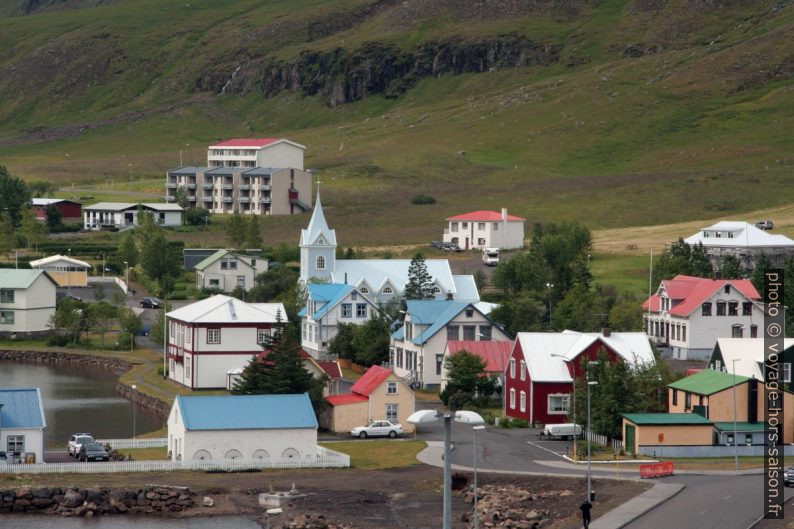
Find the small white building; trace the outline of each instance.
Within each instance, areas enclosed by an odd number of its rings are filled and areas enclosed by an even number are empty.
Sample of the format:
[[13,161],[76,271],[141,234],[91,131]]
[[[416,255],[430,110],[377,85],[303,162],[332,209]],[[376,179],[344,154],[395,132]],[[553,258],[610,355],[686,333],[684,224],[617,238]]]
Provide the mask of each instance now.
[[643,303],[646,334],[668,355],[678,359],[707,360],[718,338],[755,338],[759,336],[759,327],[763,325],[764,309],[760,295],[750,280],[717,280],[681,275],[662,281],[656,293]]
[[164,226],[181,226],[183,209],[178,204],[160,203],[124,203],[102,202],[83,208],[84,230],[99,230],[103,229],[114,230],[119,230],[136,227],[138,223],[138,211],[139,207],[153,215],[155,223]]
[[197,288],[217,288],[224,292],[230,293],[237,288],[242,288],[247,291],[253,287],[256,275],[266,272],[268,268],[268,260],[260,257],[255,257],[234,252],[230,250],[219,250],[195,265],[196,283]]
[[46,271],[39,269],[0,269],[0,337],[10,337],[21,333],[38,334],[45,334],[49,329],[48,325],[50,318],[55,314],[57,283]]
[[524,218],[508,214],[504,207],[501,212],[481,210],[446,218],[447,225],[444,230],[443,241],[448,243],[455,244],[464,250],[474,249],[497,248],[501,250],[523,248],[524,244]]
[[[7,463],[18,462],[25,462],[40,463],[44,462],[44,431],[46,425],[41,396],[39,388],[0,388],[0,451],[7,452]],[[15,461],[18,454],[19,460]]]
[[340,284],[310,283],[307,288],[307,304],[298,314],[301,318],[302,337],[301,346],[315,358],[324,358],[327,354],[329,342],[337,335],[339,324],[363,324],[376,314],[378,307],[357,289],[350,285]]
[[286,460],[314,460],[317,456],[317,420],[308,394],[284,394],[280,395],[211,396],[190,397],[178,395],[174,401],[167,421],[168,435],[168,456],[170,460],[246,460],[267,459],[275,461]]
[[169,378],[192,389],[226,388],[227,384],[227,373],[234,368],[247,365],[254,357],[263,351],[262,345],[271,334],[274,326],[287,323],[286,311],[282,303],[247,303],[232,297],[219,294],[166,313],[169,330],[168,342]]
[[685,239],[686,243],[691,246],[702,244],[713,266],[719,269],[725,257],[734,256],[746,269],[753,269],[756,261],[762,254],[766,255],[775,267],[784,267],[786,257],[794,256],[794,240],[780,234],[771,234],[746,222],[728,221],[722,221],[701,230],[697,233]]
[[88,275],[89,271],[92,267],[89,263],[63,255],[53,255],[41,259],[30,261],[31,268],[46,270],[59,286],[64,287],[84,287],[88,285]]
[[443,379],[443,360],[448,341],[510,340],[510,337],[487,317],[492,305],[485,303],[470,304],[466,302],[446,300],[415,300],[406,302],[407,306],[403,326],[392,334],[390,341],[390,362],[396,374],[408,382],[429,389],[439,389]]

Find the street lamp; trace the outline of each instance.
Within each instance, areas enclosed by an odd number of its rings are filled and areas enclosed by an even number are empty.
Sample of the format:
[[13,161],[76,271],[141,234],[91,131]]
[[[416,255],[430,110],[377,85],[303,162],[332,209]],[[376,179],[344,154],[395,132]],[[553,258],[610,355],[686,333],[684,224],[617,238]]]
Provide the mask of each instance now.
[[473,432],[474,473],[474,529],[478,529],[478,513],[477,504],[478,500],[477,471],[477,432],[485,429],[485,425],[477,425],[472,428]]
[[71,271],[70,273],[71,265],[70,267],[71,261],[71,249],[69,248],[67,252],[67,264],[66,268],[67,274],[68,294],[71,295]]
[[736,374],[735,363],[740,359],[734,358],[730,361],[732,362],[733,378],[733,414],[734,430],[733,434],[735,467],[738,472],[739,469],[738,455],[737,432],[737,414],[736,391]]
[[122,263],[125,265],[125,283],[127,284],[127,288],[129,292],[129,268],[127,260]]
[[[572,412],[574,428],[573,443],[573,458],[576,463],[578,461],[577,454],[577,442],[578,436],[576,420],[576,373],[574,368],[574,373],[572,379],[573,386],[572,393]],[[551,353],[550,356],[560,358],[567,362],[567,358],[561,354]]]
[[[587,442],[587,458],[588,462],[587,473],[587,501],[590,502],[592,497],[591,474],[591,447],[590,440],[588,437]],[[598,381],[587,381],[587,402],[588,418],[587,429],[589,433],[591,430],[591,402],[590,393],[591,395],[590,387],[598,384]]]
[[[444,413],[443,416],[435,410],[421,410],[415,412],[408,417],[407,422],[416,425],[433,423],[437,421],[439,417],[443,417],[444,423],[444,481],[443,504],[443,522],[442,529],[452,529],[451,492],[451,424],[453,417],[450,413]],[[471,411],[461,410],[454,413],[454,419],[456,422],[473,425],[482,425],[485,421],[480,415]]]
[[272,516],[276,516],[280,515],[283,511],[282,508],[274,508],[266,510],[266,529],[270,529],[271,525],[270,524],[270,517]]
[[[137,420],[137,416],[136,418],[137,412],[136,413],[137,408],[135,402],[135,401],[132,402],[133,406],[133,438],[136,438],[136,434],[137,426],[136,422]],[[137,389],[137,385],[133,384],[131,387],[134,393]]]
[[549,294],[549,330],[553,329],[552,328],[552,297],[551,290],[554,286],[554,284],[550,283],[546,283],[546,287],[548,288]]

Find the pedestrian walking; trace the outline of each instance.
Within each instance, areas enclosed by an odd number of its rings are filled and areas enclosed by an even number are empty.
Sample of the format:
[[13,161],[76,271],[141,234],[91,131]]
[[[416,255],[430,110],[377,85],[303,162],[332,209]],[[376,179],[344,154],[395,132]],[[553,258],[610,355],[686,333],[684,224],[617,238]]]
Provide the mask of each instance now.
[[580,509],[582,514],[583,524],[584,529],[588,529],[591,519],[591,515],[590,510],[591,512],[592,505],[589,500],[585,500],[585,502],[580,505]]

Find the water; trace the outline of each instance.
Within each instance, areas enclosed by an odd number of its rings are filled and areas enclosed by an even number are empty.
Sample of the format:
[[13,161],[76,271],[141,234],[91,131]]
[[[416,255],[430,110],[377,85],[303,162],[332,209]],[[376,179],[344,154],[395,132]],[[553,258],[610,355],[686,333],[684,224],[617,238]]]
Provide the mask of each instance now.
[[116,393],[117,375],[106,370],[66,365],[37,365],[0,362],[0,387],[40,387],[47,426],[45,430],[45,447],[64,447],[73,433],[88,432],[99,438],[128,438],[133,436],[133,428],[139,434],[159,430],[166,421],[150,411],[122,398]]
[[59,516],[25,515],[0,515],[0,528],[19,529],[183,529],[261,529],[260,525],[252,519],[239,516],[226,516],[202,518],[176,519],[149,517],[143,517],[101,516],[87,519],[83,518],[63,518]]

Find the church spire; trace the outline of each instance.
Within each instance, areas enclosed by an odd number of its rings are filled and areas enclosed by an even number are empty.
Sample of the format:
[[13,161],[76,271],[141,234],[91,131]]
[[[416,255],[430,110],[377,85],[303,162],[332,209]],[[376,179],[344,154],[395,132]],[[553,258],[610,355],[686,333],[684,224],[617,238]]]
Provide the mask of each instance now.
[[301,233],[300,246],[308,246],[315,245],[322,235],[323,240],[323,245],[330,246],[336,246],[335,230],[329,228],[325,218],[321,202],[320,194],[318,185],[317,196],[315,206],[309,225]]

